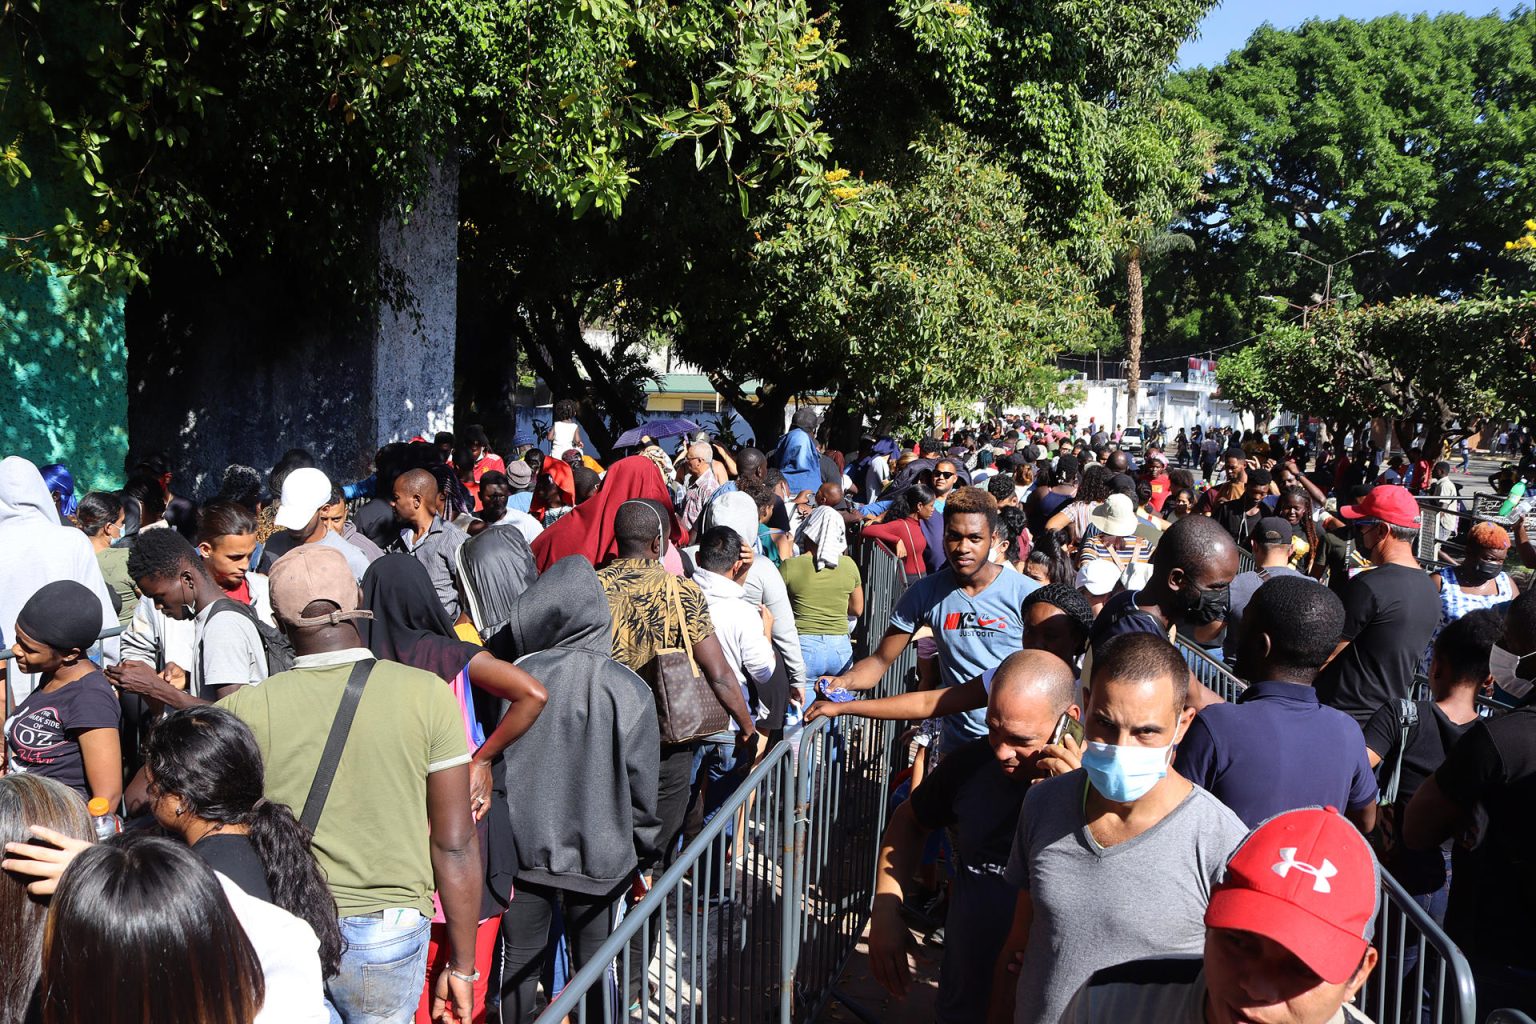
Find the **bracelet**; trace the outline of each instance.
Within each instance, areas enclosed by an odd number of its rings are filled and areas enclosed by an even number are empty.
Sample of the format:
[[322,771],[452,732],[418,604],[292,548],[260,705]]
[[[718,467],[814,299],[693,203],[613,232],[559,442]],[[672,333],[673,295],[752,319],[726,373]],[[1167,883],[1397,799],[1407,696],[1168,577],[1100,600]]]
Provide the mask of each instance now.
[[481,972],[477,969],[470,974],[465,974],[458,971],[450,965],[448,968],[449,974],[456,979],[472,984],[479,981],[481,977]]

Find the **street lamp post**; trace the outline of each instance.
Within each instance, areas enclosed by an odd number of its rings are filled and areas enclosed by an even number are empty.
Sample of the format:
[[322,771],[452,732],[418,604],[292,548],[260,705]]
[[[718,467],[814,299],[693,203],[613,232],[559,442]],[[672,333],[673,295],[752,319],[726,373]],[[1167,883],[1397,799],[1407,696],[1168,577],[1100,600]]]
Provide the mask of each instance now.
[[1373,248],[1359,251],[1339,260],[1329,263],[1296,250],[1286,251],[1287,255],[1307,260],[1325,268],[1325,289],[1321,305],[1327,305],[1332,301],[1331,292],[1331,284],[1334,268],[1342,265],[1360,256],[1375,253]]

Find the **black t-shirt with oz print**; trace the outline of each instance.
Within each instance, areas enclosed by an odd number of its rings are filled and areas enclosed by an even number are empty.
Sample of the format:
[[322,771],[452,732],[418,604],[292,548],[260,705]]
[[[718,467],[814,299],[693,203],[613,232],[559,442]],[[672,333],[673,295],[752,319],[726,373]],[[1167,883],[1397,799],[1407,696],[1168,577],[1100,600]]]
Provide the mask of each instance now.
[[50,692],[40,689],[31,693],[5,722],[5,737],[11,769],[47,776],[73,789],[85,799],[90,798],[83,757],[78,739],[81,733],[100,728],[119,728],[121,719],[121,708],[115,691],[102,672],[94,671]]

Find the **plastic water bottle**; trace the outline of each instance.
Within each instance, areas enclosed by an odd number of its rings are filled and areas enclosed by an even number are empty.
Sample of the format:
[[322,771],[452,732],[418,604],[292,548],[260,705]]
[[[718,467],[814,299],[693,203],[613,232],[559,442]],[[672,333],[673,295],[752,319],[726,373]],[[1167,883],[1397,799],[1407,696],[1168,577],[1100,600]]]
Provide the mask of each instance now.
[[88,803],[88,810],[91,816],[94,831],[97,841],[102,841],[122,831],[121,819],[112,811],[111,806],[105,798],[97,797],[91,799]]

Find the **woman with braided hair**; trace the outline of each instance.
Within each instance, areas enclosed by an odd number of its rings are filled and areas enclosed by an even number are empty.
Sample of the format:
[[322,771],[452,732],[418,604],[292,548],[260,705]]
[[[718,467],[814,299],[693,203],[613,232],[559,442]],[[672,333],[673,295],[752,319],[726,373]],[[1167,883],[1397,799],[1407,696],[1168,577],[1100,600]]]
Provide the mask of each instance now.
[[1291,486],[1282,491],[1276,502],[1274,514],[1290,523],[1293,530],[1292,551],[1290,567],[1313,579],[1321,579],[1327,569],[1326,553],[1320,540],[1311,498],[1301,486]]

